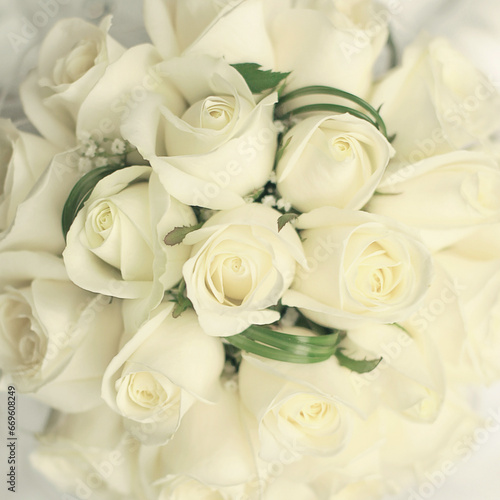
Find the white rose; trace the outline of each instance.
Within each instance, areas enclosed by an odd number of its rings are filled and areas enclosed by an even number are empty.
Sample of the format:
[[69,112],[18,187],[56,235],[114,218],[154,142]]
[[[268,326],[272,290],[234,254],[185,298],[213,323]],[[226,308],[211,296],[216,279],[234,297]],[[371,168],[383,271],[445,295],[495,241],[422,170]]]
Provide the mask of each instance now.
[[4,284],[0,298],[0,361],[5,379],[13,384],[22,392],[34,392],[36,398],[53,407],[68,412],[84,411],[100,403],[100,384],[104,370],[116,351],[123,328],[119,301],[109,302],[108,298],[91,294],[77,287],[67,279],[62,261],[52,256],[19,251],[21,252],[3,252],[0,264],[2,276],[9,275],[12,284]]
[[144,0],[144,22],[150,38],[166,60],[182,53],[206,54],[218,58],[224,57],[229,63],[239,63],[256,62],[267,68],[272,68],[274,60],[272,46],[266,28],[264,14],[264,0],[248,0],[243,2],[231,0],[197,0],[193,2],[158,0]]
[[429,158],[388,175],[377,189],[382,194],[373,196],[367,206],[369,212],[388,216],[419,229],[423,240],[431,250],[435,251],[450,245],[475,231],[482,225],[487,226],[500,222],[500,202],[497,195],[500,189],[500,171],[496,162],[490,157],[484,154],[465,151],[454,152]]
[[[157,66],[156,70],[165,83],[159,83],[155,89],[146,96],[140,106],[134,108],[124,121],[121,129],[124,137],[131,142],[150,163],[169,193],[184,203],[216,209],[227,209],[243,204],[243,197],[266,183],[273,167],[277,133],[273,124],[273,113],[276,94],[271,94],[257,103],[241,74],[224,61],[204,56],[186,56],[168,61]],[[163,87],[173,85],[183,97],[186,104],[181,110],[171,109]]]
[[[13,221],[0,237],[0,250],[29,250],[39,252],[47,252],[56,255],[60,255],[64,248],[65,244],[61,226],[61,216],[65,202],[73,186],[77,182],[81,175],[76,166],[75,159],[79,156],[75,151],[71,150],[66,152],[56,154],[30,191],[26,199],[18,205]],[[45,153],[40,150],[40,159]],[[35,154],[38,150],[33,150]],[[18,172],[22,172],[22,167]]]
[[[78,139],[84,139],[90,135],[99,139],[104,138],[109,139],[101,145],[106,149],[112,143],[111,139],[123,139],[120,131],[120,127],[123,120],[127,119],[135,108],[145,106],[145,97],[160,87],[164,104],[175,113],[180,112],[185,106],[182,96],[173,86],[163,80],[157,69],[157,65],[163,60],[157,49],[152,44],[139,44],[128,49],[114,62],[109,65],[103,75],[91,90],[80,108],[77,119],[76,131]],[[134,160],[140,164],[142,159],[137,153]]]
[[412,419],[432,422],[437,418],[444,398],[445,386],[444,373],[439,352],[428,331],[420,331],[409,322],[399,324],[384,325],[371,323],[349,330],[342,345],[347,349],[346,354],[355,359],[383,359],[374,370],[365,374],[351,374],[356,381],[356,389],[362,393],[366,391],[377,391],[382,403]]
[[[455,300],[460,307],[464,318],[467,337],[468,354],[472,357],[471,364],[476,375],[471,378],[475,382],[492,383],[500,378],[500,372],[497,361],[500,350],[499,324],[500,320],[500,260],[497,255],[494,259],[481,259],[481,251],[479,247],[477,254],[472,256],[462,252],[462,248],[458,245],[454,248],[437,253],[435,259],[445,268],[448,273],[460,286],[459,294]],[[460,366],[463,372],[464,367]]]
[[33,70],[21,86],[20,93],[25,112],[33,125],[38,129],[40,133],[52,142],[66,149],[75,145],[75,130],[77,117],[80,106],[98,80],[102,77],[108,65],[119,57],[124,50],[108,33],[111,23],[111,17],[106,17],[99,27],[77,18],[63,19],[54,26],[45,39],[40,49],[37,69]]
[[[431,425],[402,417],[401,414],[382,408],[378,410],[380,421],[384,423],[380,428],[382,432],[383,439],[381,449],[382,468],[385,478],[391,481],[391,488],[394,493],[404,494],[403,498],[413,498],[412,490],[420,496],[418,483],[429,483],[429,479],[437,471],[448,470],[453,466],[458,465],[471,456],[474,440],[473,436],[480,426],[482,419],[468,407],[462,396],[448,391],[442,409],[437,418]],[[422,497],[429,492],[428,487],[422,487]]]
[[[370,397],[360,400],[354,392],[349,370],[339,366],[338,361],[333,357],[326,361],[305,366],[296,364],[276,361],[251,355],[245,354],[239,370],[240,397],[244,405],[257,422],[258,432],[259,456],[267,462],[273,462],[288,454],[291,463],[305,455],[324,457],[337,454],[347,446],[352,435],[354,427],[360,419],[357,413],[363,414],[371,409]],[[311,335],[310,331],[296,327],[291,329],[290,334]]]
[[335,206],[339,208],[360,209],[369,200],[376,188],[394,151],[389,143],[377,129],[364,120],[346,114],[329,116],[313,116],[305,119],[290,129],[281,141],[287,145],[277,165],[277,186],[280,194],[298,210],[304,212],[324,206]]
[[142,446],[139,453],[136,496],[148,500],[168,499],[185,500],[199,499],[214,500],[233,500],[240,499],[257,500],[260,485],[256,471],[254,454],[249,438],[249,429],[244,423],[240,402],[232,381],[227,381],[216,404],[208,404],[198,401],[185,416],[174,436],[166,445],[158,447]]
[[181,277],[182,265],[189,255],[189,248],[181,244],[170,248],[163,243],[164,236],[174,227],[193,224],[195,220],[192,210],[178,202],[163,191],[155,176],[151,174],[151,167],[133,166],[114,172],[98,182],[84,206],[75,219],[67,235],[67,244],[63,254],[68,275],[78,286],[91,291],[122,298],[144,298],[154,293],[152,308],[160,302],[164,291],[172,287]]
[[[317,499],[317,494],[321,491],[322,498],[371,499],[374,494],[384,489],[384,481],[380,458],[381,438],[381,423],[376,412],[365,418],[351,418],[349,422],[350,431],[348,439],[344,447],[333,455],[305,455],[298,459],[294,451],[281,451],[279,459],[266,463],[261,473],[261,480],[266,486],[264,492],[264,499],[285,500],[290,497],[291,491],[297,491],[297,498],[307,500]],[[343,389],[339,383],[340,392],[335,388],[336,397],[343,401],[346,389],[352,394],[353,388],[349,383],[348,370],[344,370],[347,378],[341,377],[341,383],[347,384]],[[301,375],[295,371],[297,365],[293,365],[287,373],[287,380],[301,382]],[[311,381],[317,386],[319,380],[318,376],[333,375],[339,372],[338,366],[336,370],[325,370],[321,373],[313,373],[317,377]],[[364,404],[369,397],[358,401]],[[361,496],[364,491],[365,495],[369,489],[370,495]],[[312,366],[305,365],[305,372]],[[308,497],[313,491],[314,497]],[[352,401],[351,395],[348,401]],[[375,395],[374,400],[379,398]]]
[[226,336],[237,334],[253,324],[266,324],[279,320],[279,312],[266,309],[276,304],[290,284],[294,275],[296,262],[305,263],[300,238],[291,226],[287,224],[278,234],[277,221],[280,213],[266,206],[258,204],[249,204],[232,210],[218,212],[207,221],[202,228],[188,234],[184,240],[185,244],[192,245],[191,257],[183,266],[183,275],[186,282],[187,295],[196,311],[203,330],[209,335]]
[[430,256],[422,243],[404,226],[391,219],[362,212],[337,209],[333,207],[324,207],[302,215],[298,219],[296,227],[303,230],[301,235],[309,269],[300,269],[291,287],[283,296],[283,304],[298,307],[307,317],[320,324],[334,328],[347,329],[369,321],[381,323],[391,323],[403,320],[416,310],[430,283],[432,274],[432,265]]
[[18,206],[28,197],[31,190],[51,161],[58,150],[47,141],[34,135],[19,131],[14,126],[9,120],[0,119],[0,238],[14,220]]
[[472,142],[483,141],[500,126],[500,96],[491,82],[447,40],[443,38],[430,39],[426,36],[422,36],[406,49],[403,58],[402,66],[394,69],[377,84],[371,100],[375,106],[383,105],[381,112],[388,129],[397,134],[393,144],[396,150],[396,159],[405,163],[414,163],[428,157],[468,146]]
[[373,66],[383,48],[388,36],[387,24],[390,17],[390,9],[379,6],[370,0],[319,2],[308,0],[300,2],[267,2],[266,6],[270,32],[275,52],[275,69],[279,71],[293,71],[287,80],[287,91],[309,85],[326,85],[342,89],[362,97],[366,96],[371,86]]
[[148,444],[161,444],[169,440],[177,429],[183,417],[196,400],[214,401],[218,398],[219,379],[224,363],[224,352],[219,340],[208,336],[203,333],[192,310],[185,311],[175,319],[171,314],[174,304],[168,303],[161,307],[153,318],[145,323],[122,348],[108,366],[102,382],[102,396],[110,407],[125,418],[125,426],[135,437]]
[[448,386],[455,383],[469,383],[477,380],[477,373],[470,343],[468,329],[464,319],[463,300],[464,292],[467,288],[460,275],[450,274],[437,254],[433,256],[434,276],[430,287],[418,309],[403,323],[408,330],[426,338],[430,338],[439,351],[440,362],[435,361],[443,366]]
[[478,225],[476,230],[469,233],[466,237],[459,240],[452,248],[458,248],[461,254],[469,258],[485,260],[496,259],[500,253],[500,222],[490,224]]
[[97,498],[104,500],[132,500],[131,485],[134,470],[135,454],[139,444],[125,433],[120,417],[109,410],[104,404],[92,410],[71,415],[61,414],[54,414],[49,421],[48,427],[43,434],[39,436],[39,445],[30,457],[32,465],[62,491],[80,499]]

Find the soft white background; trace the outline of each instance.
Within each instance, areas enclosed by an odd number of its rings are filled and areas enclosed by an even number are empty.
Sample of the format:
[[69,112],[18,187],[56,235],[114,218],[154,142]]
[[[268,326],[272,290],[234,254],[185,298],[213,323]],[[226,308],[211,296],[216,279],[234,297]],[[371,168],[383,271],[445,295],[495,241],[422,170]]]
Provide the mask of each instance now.
[[[29,125],[23,121],[17,94],[18,83],[36,60],[36,49],[41,39],[57,18],[76,15],[92,20],[97,20],[110,11],[116,12],[112,33],[119,41],[128,46],[148,40],[141,24],[141,0],[60,0],[61,4],[56,0],[0,0],[0,116],[10,118],[24,128],[29,129]],[[398,52],[423,29],[431,33],[447,36],[485,72],[495,84],[500,85],[500,2],[496,0],[401,0],[399,14],[393,18],[392,26]],[[15,495],[7,493],[6,474],[6,394],[0,394],[0,499],[15,498],[26,500],[60,500],[63,496],[57,492],[35,471],[31,469],[28,457],[35,444],[34,433],[42,431],[49,409],[27,397],[18,397],[17,417],[18,421],[18,489]],[[500,431],[491,435],[470,460],[456,464],[457,472],[430,496],[420,498],[439,500],[500,500]],[[42,4],[52,4],[52,14],[47,16],[47,25],[38,27],[31,31],[26,43],[14,50],[11,43],[12,35],[26,33],[26,26],[41,9]],[[490,410],[500,411],[500,383],[493,387],[479,391],[476,397],[476,407],[486,416]],[[411,494],[407,493],[390,500],[409,500]],[[394,5],[396,0],[386,0],[387,5]]]

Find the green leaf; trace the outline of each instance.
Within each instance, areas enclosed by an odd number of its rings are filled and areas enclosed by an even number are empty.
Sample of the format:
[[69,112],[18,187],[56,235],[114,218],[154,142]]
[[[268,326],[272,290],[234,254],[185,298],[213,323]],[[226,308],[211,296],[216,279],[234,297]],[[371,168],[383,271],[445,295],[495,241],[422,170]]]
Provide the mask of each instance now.
[[83,207],[85,202],[90,196],[97,183],[105,177],[118,170],[127,167],[123,164],[118,165],[110,165],[96,168],[87,173],[81,178],[77,182],[72,189],[65,203],[62,214],[62,230],[65,239],[72,224],[78,213]]
[[275,162],[278,163],[281,159],[287,147],[291,141],[292,140],[292,136],[288,137],[288,138],[285,143],[280,146],[276,153],[276,155]]
[[191,302],[187,297],[183,296],[177,296],[176,299],[172,299],[172,301],[176,303],[172,312],[173,319],[174,318],[176,318],[180,316],[186,309],[191,308],[193,307]]
[[278,233],[286,224],[295,219],[299,216],[299,214],[293,213],[285,213],[279,217],[277,221],[278,227]]
[[330,358],[335,352],[338,339],[337,333],[314,337],[293,335],[275,331],[261,326],[253,325],[239,334],[225,338],[226,341],[245,351],[264,357],[275,360],[294,363],[307,364],[324,361]]
[[368,359],[360,360],[356,360],[351,358],[347,356],[342,353],[343,348],[339,348],[335,354],[338,360],[340,365],[345,367],[355,372],[360,374],[369,372],[375,369],[382,360],[384,358],[380,357],[379,359],[367,360]]
[[326,103],[316,103],[302,106],[295,108],[281,115],[277,114],[279,119],[285,119],[289,118],[294,115],[304,113],[323,111],[333,112],[338,113],[348,113],[354,116],[365,120],[369,122],[373,126],[377,127],[377,123],[371,118],[366,114],[351,107],[341,105]]
[[242,75],[246,82],[252,93],[260,93],[266,90],[275,89],[290,73],[273,72],[270,70],[261,70],[261,65],[254,63],[238,63],[231,65]]
[[386,126],[382,118],[379,113],[380,108],[377,110],[365,100],[351,93],[333,87],[316,85],[299,88],[279,97],[277,108],[286,102],[302,96],[313,95],[330,95],[342,98],[352,102],[356,104],[371,115],[372,118],[364,113],[349,107],[339,105],[337,110],[334,107],[338,105],[323,103],[300,107],[283,114],[278,111],[276,112],[277,118],[284,119],[294,114],[312,111],[319,111],[348,112],[353,115],[367,120],[375,126],[388,138]]
[[186,284],[184,279],[182,279],[179,284],[177,291],[172,291],[174,297],[169,301],[175,303],[175,305],[172,312],[172,316],[175,318],[179,317],[186,309],[193,307],[192,303],[188,297],[186,297],[185,292],[186,288]]
[[164,239],[164,242],[166,245],[173,246],[181,243],[187,234],[198,229],[202,227],[203,223],[202,222],[191,226],[184,226],[176,227],[167,234]]

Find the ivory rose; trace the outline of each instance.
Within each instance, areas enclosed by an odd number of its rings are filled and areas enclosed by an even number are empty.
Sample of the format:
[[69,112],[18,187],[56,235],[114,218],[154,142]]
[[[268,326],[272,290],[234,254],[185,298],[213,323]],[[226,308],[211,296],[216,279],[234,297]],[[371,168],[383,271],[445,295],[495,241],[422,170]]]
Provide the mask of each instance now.
[[467,335],[465,346],[470,357],[469,370],[465,371],[463,364],[459,366],[462,378],[477,382],[492,383],[499,379],[500,373],[496,360],[500,350],[500,337],[498,328],[500,317],[500,260],[496,254],[494,258],[484,258],[480,249],[472,255],[463,246],[459,244],[454,247],[439,252],[435,258],[444,268],[447,272],[460,286],[460,292],[455,301],[462,311]]
[[373,196],[367,206],[369,212],[387,216],[419,229],[422,239],[433,252],[450,245],[471,234],[482,227],[487,228],[500,221],[500,201],[497,195],[500,189],[500,172],[497,162],[487,154],[465,151],[457,151],[432,157],[387,175],[378,188],[381,194]]
[[124,429],[119,417],[102,404],[95,409],[71,415],[59,413],[53,414],[45,430],[39,437],[39,446],[30,457],[32,465],[62,491],[78,498],[97,498],[105,500],[130,500],[134,499],[131,489],[135,460],[138,444]]
[[[427,483],[432,474],[438,471],[450,469],[448,464],[457,465],[471,456],[471,442],[474,443],[474,433],[480,429],[484,419],[480,417],[467,406],[462,396],[452,391],[448,391],[441,410],[437,418],[431,425],[409,419],[403,418],[399,414],[381,407],[378,412],[381,421],[385,426],[381,428],[383,439],[381,450],[381,459],[385,477],[392,480],[392,489],[407,496],[410,489],[419,492],[419,487],[416,483]],[[427,486],[423,486],[421,492],[426,494],[429,490]]]
[[96,83],[103,75],[108,65],[120,57],[124,50],[108,33],[111,23],[111,17],[107,16],[98,27],[77,18],[61,19],[51,30],[41,45],[37,68],[31,72],[21,86],[20,93],[24,110],[30,120],[43,136],[62,148],[67,149],[76,145],[76,121],[80,106]]
[[325,85],[339,88],[362,97],[366,97],[371,87],[373,67],[385,44],[388,34],[388,22],[391,16],[391,9],[378,4],[371,0],[319,2],[308,0],[297,2],[287,0],[283,2],[266,2],[267,18],[275,56],[275,71],[292,71],[287,80],[287,91],[310,85]]
[[163,242],[164,236],[176,226],[191,225],[195,220],[192,210],[170,197],[163,189],[149,167],[133,166],[114,172],[98,182],[84,206],[75,219],[67,235],[67,244],[63,254],[64,260],[70,279],[84,289],[117,297],[137,299],[144,299],[154,293],[152,308],[158,304],[165,290],[169,289],[180,279],[182,265],[189,255],[189,248],[182,244],[175,247],[168,247]]
[[376,128],[364,120],[346,114],[327,116],[313,116],[305,119],[290,129],[282,139],[282,143],[286,144],[283,155],[279,160],[277,166],[277,186],[280,194],[298,210],[304,212],[324,206],[334,206],[340,208],[360,209],[369,200],[376,188],[394,151],[390,144]]
[[[160,63],[155,69],[160,79],[155,88],[146,94],[140,106],[135,106],[124,120],[121,129],[124,138],[131,142],[150,163],[168,192],[183,203],[217,209],[229,209],[244,203],[243,197],[266,183],[273,167],[277,134],[273,122],[273,110],[277,97],[274,93],[257,102],[240,73],[224,61],[206,56],[185,56]],[[183,98],[186,105],[179,111],[169,105],[170,98],[164,89],[173,86]]]
[[178,429],[173,437],[166,445],[158,447],[142,446],[139,451],[137,481],[135,490],[137,497],[147,500],[167,500],[173,498],[181,500],[190,500],[195,498],[215,500],[226,500],[244,498],[250,500],[258,500],[261,486],[256,469],[255,458],[249,436],[253,429],[248,429],[243,420],[243,413],[234,382],[225,380],[217,404],[210,404],[200,401],[196,402],[182,420]]
[[36,398],[53,407],[68,412],[84,411],[100,404],[100,384],[105,368],[115,353],[123,330],[119,300],[110,302],[109,298],[94,295],[77,287],[68,280],[61,260],[46,254],[17,251],[13,252],[3,252],[0,261],[0,268],[4,281],[0,296],[0,364],[2,368],[4,381],[14,384],[19,391],[35,393]]
[[183,54],[205,54],[218,58],[224,57],[229,63],[241,63],[254,62],[262,65],[267,69],[272,69],[274,61],[273,50],[266,28],[264,9],[265,0],[249,0],[242,2],[230,0],[197,0],[189,3],[182,0],[144,0],[144,24],[151,39],[162,55],[166,59]]
[[300,231],[309,269],[298,270],[295,280],[282,299],[283,304],[297,307],[308,317],[319,324],[333,328],[347,329],[371,320],[381,323],[391,323],[404,320],[417,309],[431,282],[432,266],[430,255],[418,238],[406,227],[391,219],[359,211],[340,210],[333,207],[324,207],[299,216],[296,226]]
[[125,427],[138,439],[148,444],[162,444],[168,441],[180,425],[181,420],[196,400],[213,403],[218,400],[219,378],[224,362],[224,352],[219,340],[208,336],[203,333],[192,310],[184,311],[178,319],[172,316],[173,303],[166,303],[160,307],[152,318],[144,323],[140,329],[125,344],[106,369],[102,383],[102,395],[106,403],[125,419]]
[[271,323],[279,319],[279,313],[268,308],[276,304],[293,280],[296,262],[305,263],[301,242],[295,230],[288,224],[278,233],[277,220],[281,213],[261,204],[249,204],[233,209],[216,213],[199,229],[188,234],[183,241],[188,245],[192,245],[191,256],[183,267],[183,275],[186,282],[187,294],[192,303],[204,331],[209,335],[227,336],[239,333],[252,324],[262,324]]
[[[0,239],[0,247],[1,251],[26,250],[38,252],[45,252],[60,256],[64,248],[65,243],[61,227],[61,215],[64,205],[73,186],[81,176],[74,162],[75,156],[78,156],[73,149],[67,152],[56,153],[50,162],[28,194],[25,200],[17,206],[13,220],[9,226],[3,233]],[[40,159],[46,154],[40,149]]]
[[343,342],[347,349],[348,355],[356,359],[372,359],[383,358],[375,370],[366,374],[352,374],[356,381],[356,389],[361,394],[374,390],[378,392],[383,403],[396,411],[401,412],[405,417],[426,422],[432,422],[437,418],[444,398],[445,388],[444,372],[438,349],[428,331],[421,331],[409,322],[385,325],[371,323],[348,330],[348,340]]
[[[259,455],[264,461],[272,462],[289,453],[291,463],[305,455],[325,457],[337,454],[347,446],[360,416],[371,408],[370,397],[360,400],[353,390],[350,371],[339,366],[338,361],[333,357],[326,361],[303,366],[296,364],[276,361],[244,353],[239,372],[239,385],[241,401],[258,424]],[[287,334],[312,335],[309,330],[295,327],[287,330]]]
[[37,136],[17,130],[10,120],[0,119],[0,237],[4,236],[5,232],[14,220],[19,205],[28,197],[31,190],[50,163],[52,157],[59,151],[47,141]]
[[433,38],[423,35],[406,48],[403,57],[402,65],[393,69],[376,85],[371,101],[377,107],[382,104],[381,112],[389,130],[397,133],[393,144],[396,150],[396,160],[405,164],[413,164],[425,158],[466,147],[473,143],[481,143],[500,126],[500,94],[490,81],[456,48],[445,38]]

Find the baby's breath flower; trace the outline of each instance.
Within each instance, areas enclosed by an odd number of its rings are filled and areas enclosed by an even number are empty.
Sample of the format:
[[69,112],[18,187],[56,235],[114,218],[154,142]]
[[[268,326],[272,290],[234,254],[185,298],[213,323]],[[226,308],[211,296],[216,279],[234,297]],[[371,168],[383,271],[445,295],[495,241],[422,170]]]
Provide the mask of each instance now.
[[98,157],[95,161],[95,166],[98,167],[108,166],[109,165],[109,161],[108,158],[104,157]]
[[113,142],[111,146],[111,152],[116,155],[120,155],[124,153],[126,148],[125,142],[122,139],[116,138]]
[[81,143],[88,143],[91,139],[91,134],[87,131],[83,131],[79,134],[78,138]]
[[87,157],[81,157],[78,162],[78,170],[83,174],[88,172],[92,169],[93,165],[91,160]]
[[279,120],[277,120],[273,122],[273,124],[278,133],[283,133],[286,129],[286,127],[283,121]]
[[275,196],[271,195],[267,195],[263,197],[261,201],[262,204],[267,206],[274,207],[276,204],[276,200]]
[[276,207],[279,209],[284,209],[284,211],[288,212],[291,208],[291,203],[287,201],[283,198],[279,198],[276,202]]
[[95,157],[97,150],[97,145],[94,141],[90,140],[90,141],[84,144],[85,149],[84,154],[86,157],[91,158]]

